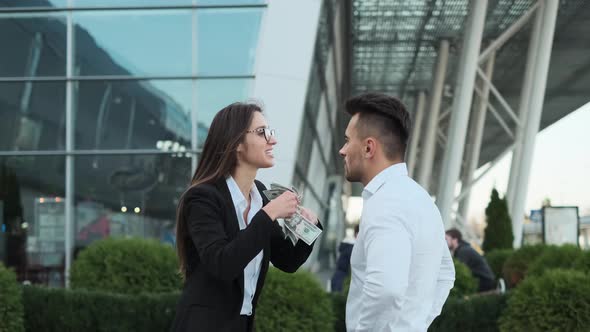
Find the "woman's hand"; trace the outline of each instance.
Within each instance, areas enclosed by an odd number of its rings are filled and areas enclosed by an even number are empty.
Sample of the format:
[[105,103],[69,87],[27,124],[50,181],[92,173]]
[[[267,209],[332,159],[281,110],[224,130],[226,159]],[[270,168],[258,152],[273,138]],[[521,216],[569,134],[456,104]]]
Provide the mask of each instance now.
[[290,191],[287,191],[282,194],[276,198],[270,201],[263,209],[269,216],[273,220],[280,218],[291,218],[296,211],[299,203],[298,200],[297,195]]
[[311,210],[304,207],[300,207],[300,214],[315,225],[317,225],[319,221],[317,215]]

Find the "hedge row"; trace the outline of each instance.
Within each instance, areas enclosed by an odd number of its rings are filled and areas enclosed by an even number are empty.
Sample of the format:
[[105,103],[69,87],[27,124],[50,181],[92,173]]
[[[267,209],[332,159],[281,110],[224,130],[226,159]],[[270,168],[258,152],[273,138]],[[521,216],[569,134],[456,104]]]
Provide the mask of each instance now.
[[23,332],[23,307],[21,294],[21,290],[16,281],[16,276],[14,272],[8,269],[0,262],[0,332]]

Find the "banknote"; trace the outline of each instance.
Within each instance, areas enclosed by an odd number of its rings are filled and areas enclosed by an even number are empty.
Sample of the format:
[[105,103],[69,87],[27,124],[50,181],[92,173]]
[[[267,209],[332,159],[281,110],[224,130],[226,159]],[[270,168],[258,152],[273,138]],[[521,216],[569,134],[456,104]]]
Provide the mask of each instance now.
[[[304,216],[300,214],[298,209],[298,212],[294,214],[292,218],[286,219],[282,219],[280,223],[285,239],[289,238],[292,244],[295,246],[299,238],[300,239],[310,246],[322,232],[322,230],[304,217]],[[302,200],[302,196],[294,186],[290,188],[273,182],[270,189],[263,191],[263,193],[269,200],[273,200],[285,192],[290,191],[296,194],[300,203]]]
[[311,245],[317,238],[322,232],[322,230],[314,224],[299,213],[295,213],[291,219],[285,219],[285,227],[295,234],[295,236],[305,242],[306,244]]

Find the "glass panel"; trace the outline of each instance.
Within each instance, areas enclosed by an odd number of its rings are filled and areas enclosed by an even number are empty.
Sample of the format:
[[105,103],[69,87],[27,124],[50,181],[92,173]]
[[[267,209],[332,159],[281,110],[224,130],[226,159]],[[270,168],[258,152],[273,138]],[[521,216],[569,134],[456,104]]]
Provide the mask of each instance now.
[[263,9],[256,8],[254,9],[228,9],[198,10],[197,15],[197,36],[198,44],[197,48],[198,74],[203,75],[245,75],[254,73],[254,61],[256,53],[261,18]]
[[225,80],[197,80],[197,118],[198,148],[202,147],[207,135],[210,124],[216,114],[224,107],[232,103],[240,101],[246,101],[250,94],[252,79],[227,79]]
[[64,172],[65,158],[61,156],[33,156],[31,157],[0,157],[0,219],[2,239],[0,243],[0,255],[5,264],[13,268],[17,273],[19,281],[29,280],[34,283],[39,283],[55,286],[63,285],[64,255]]
[[266,0],[197,0],[198,5],[242,5],[261,4],[266,4]]
[[183,6],[192,4],[193,0],[74,0],[74,7],[139,7],[162,6]]
[[67,4],[67,0],[0,0],[0,8],[6,8],[27,7],[65,7]]
[[9,14],[0,16],[0,45],[3,45],[0,55],[0,76],[7,77],[65,76],[66,32],[65,15],[61,13],[23,14]]
[[150,81],[78,81],[77,104],[75,115],[75,128],[76,132],[75,145],[77,149],[174,149],[190,149],[191,143],[191,117],[190,113],[192,100],[191,92],[192,80],[154,80]]
[[80,76],[93,75],[190,75],[192,69],[191,54],[192,22],[190,10],[127,10],[125,11],[105,11],[77,12],[73,14],[74,21],[77,26],[75,34],[75,64]]
[[0,150],[57,150],[64,149],[65,143],[65,82],[20,82],[10,83],[2,82],[0,86]]
[[95,240],[111,236],[156,238],[173,246],[175,240],[174,231],[177,200],[187,187],[191,176],[191,154],[171,155],[161,155],[97,156],[80,156],[75,159],[76,213],[76,229],[75,236],[76,250],[80,250]]

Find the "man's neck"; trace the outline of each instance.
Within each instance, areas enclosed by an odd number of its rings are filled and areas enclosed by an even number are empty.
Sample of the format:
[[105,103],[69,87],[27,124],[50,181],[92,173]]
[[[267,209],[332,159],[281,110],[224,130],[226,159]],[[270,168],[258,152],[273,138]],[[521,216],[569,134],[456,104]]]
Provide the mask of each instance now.
[[384,170],[396,164],[403,163],[403,161],[399,160],[392,161],[388,160],[383,160],[378,162],[374,162],[370,167],[367,167],[367,171],[365,172],[365,176],[361,181],[361,182],[365,188],[371,180]]

